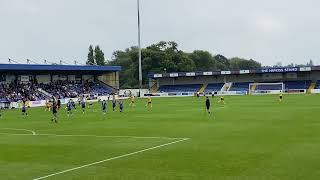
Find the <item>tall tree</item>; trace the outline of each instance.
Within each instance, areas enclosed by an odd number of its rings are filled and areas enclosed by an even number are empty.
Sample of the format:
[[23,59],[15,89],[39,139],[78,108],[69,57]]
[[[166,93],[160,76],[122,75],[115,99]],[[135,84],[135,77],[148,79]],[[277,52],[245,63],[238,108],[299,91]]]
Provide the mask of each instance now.
[[261,64],[260,63],[253,60],[252,59],[248,60],[240,58],[235,57],[237,58],[231,58],[230,61],[230,70],[245,70],[261,68]]
[[94,65],[95,63],[94,56],[94,52],[93,47],[91,44],[89,47],[89,50],[86,63],[88,65]]
[[212,55],[208,51],[196,50],[189,54],[189,57],[194,61],[196,68],[196,70],[201,71],[214,70],[216,69],[216,65],[215,60]]
[[104,54],[100,47],[99,46],[99,45],[95,47],[94,54],[96,64],[100,66],[104,66],[106,64]]
[[[249,60],[238,58],[229,59],[221,55],[214,56],[207,51],[198,50],[191,53],[187,53],[180,50],[177,43],[162,41],[142,49],[142,59],[143,83],[146,85],[148,81],[149,73],[179,72],[222,70],[227,70],[252,69],[261,68],[261,64],[253,60]],[[120,88],[138,88],[139,83],[138,80],[139,75],[138,68],[138,47],[132,47],[121,51],[115,51],[113,54],[112,60],[107,62],[110,65],[117,65],[122,66],[122,70],[120,73]],[[97,57],[96,62],[98,63]]]
[[230,61],[224,56],[219,54],[214,57],[214,58],[216,61],[217,66],[217,70],[230,70]]

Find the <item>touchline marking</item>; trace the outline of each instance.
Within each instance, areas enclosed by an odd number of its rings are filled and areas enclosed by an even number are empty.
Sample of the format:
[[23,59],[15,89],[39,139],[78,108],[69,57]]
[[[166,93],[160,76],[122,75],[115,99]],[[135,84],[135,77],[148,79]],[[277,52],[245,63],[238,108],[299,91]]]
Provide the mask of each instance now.
[[38,134],[36,135],[43,136],[49,136],[66,137],[89,137],[106,138],[128,138],[145,139],[170,139],[175,140],[187,139],[189,138],[184,138],[168,137],[147,137],[147,136],[145,137],[141,136],[143,137],[137,136],[108,136],[92,135],[65,135],[61,134],[63,135],[53,134]]
[[[26,129],[22,129],[10,128],[0,128],[2,129],[9,130],[22,131],[31,132],[33,136],[34,135],[37,135],[35,131]],[[1,133],[4,134],[11,134],[9,133]],[[26,135],[28,135],[27,133]]]
[[73,171],[87,167],[99,164],[110,161],[126,157],[142,153],[148,151],[156,149],[167,146],[181,142],[188,140],[189,140],[189,138],[186,138],[182,139],[172,142],[156,146],[149,148],[134,152],[118,156],[110,158],[103,160],[88,164],[73,168],[66,170],[51,174],[37,178],[33,179],[34,180],[39,180],[47,178],[58,175]]
[[[174,140],[189,139],[187,138],[166,137],[151,137],[145,136],[147,137],[133,136],[109,136],[91,135],[67,135],[60,134],[62,135],[56,134],[38,134],[33,131],[32,132],[34,133],[30,134],[26,134],[10,133],[0,133],[2,135],[22,136],[47,136],[64,137],[88,137],[105,138],[126,138],[143,139],[168,139]],[[31,132],[31,130],[27,130],[30,132]]]

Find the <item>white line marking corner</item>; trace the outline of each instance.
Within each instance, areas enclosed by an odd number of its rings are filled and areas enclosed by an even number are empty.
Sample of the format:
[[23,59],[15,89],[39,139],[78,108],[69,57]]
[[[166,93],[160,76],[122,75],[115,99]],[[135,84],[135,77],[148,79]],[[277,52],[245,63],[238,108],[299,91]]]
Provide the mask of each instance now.
[[[31,132],[33,136],[34,135],[38,135],[37,134],[35,131],[26,129],[22,129],[10,128],[0,128],[2,129],[9,130],[20,131]],[[10,134],[8,133],[3,133],[6,134]],[[29,134],[24,134],[27,135]]]
[[87,167],[99,164],[110,161],[126,157],[142,153],[148,151],[156,149],[167,146],[175,144],[181,142],[189,140],[189,138],[185,138],[178,140],[168,143],[152,147],[141,150],[126,154],[121,155],[99,161],[84,165],[77,167],[62,171],[55,173],[40,177],[33,179],[34,180],[39,180],[62,174],[73,171]]

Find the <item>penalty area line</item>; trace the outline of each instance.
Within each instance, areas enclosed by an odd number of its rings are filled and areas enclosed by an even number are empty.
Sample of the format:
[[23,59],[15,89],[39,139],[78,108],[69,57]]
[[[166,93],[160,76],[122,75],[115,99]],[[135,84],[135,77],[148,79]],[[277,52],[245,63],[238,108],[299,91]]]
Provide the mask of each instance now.
[[172,142],[156,146],[148,148],[141,150],[126,154],[121,155],[99,161],[84,165],[77,167],[62,171],[55,173],[40,177],[32,179],[35,180],[39,180],[62,174],[73,171],[84,168],[95,165],[110,161],[126,157],[142,153],[148,151],[160,148],[171,145],[185,141],[189,140],[189,138],[185,138],[183,139],[177,140]]
[[[21,131],[29,132],[33,134],[31,135],[37,135],[37,133],[35,131],[26,129],[22,129],[10,128],[2,128],[0,129],[8,130]],[[4,134],[11,134],[9,133],[1,133]],[[29,134],[24,134],[27,135]]]

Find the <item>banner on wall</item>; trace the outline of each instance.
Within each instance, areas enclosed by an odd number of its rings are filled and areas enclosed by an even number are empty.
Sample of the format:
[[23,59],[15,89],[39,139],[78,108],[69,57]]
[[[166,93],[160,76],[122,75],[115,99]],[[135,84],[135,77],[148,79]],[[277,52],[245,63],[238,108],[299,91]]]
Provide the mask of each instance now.
[[29,82],[29,76],[20,76],[20,81],[25,82]]
[[299,70],[299,68],[294,67],[292,68],[273,68],[263,69],[262,68],[261,73],[275,73],[290,72],[298,72]]
[[190,72],[185,74],[187,75],[185,76],[190,76],[188,77],[192,76],[196,76],[196,73],[194,72]]

